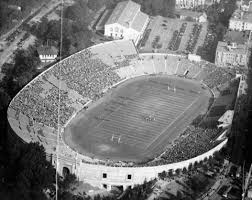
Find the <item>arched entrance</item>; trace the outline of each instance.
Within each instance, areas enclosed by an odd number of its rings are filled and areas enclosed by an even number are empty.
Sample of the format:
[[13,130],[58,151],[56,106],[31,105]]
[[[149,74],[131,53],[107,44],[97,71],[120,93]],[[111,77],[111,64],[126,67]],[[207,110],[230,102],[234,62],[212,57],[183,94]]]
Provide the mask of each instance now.
[[70,172],[70,171],[68,167],[63,167],[62,172],[62,174],[64,178],[71,173]]

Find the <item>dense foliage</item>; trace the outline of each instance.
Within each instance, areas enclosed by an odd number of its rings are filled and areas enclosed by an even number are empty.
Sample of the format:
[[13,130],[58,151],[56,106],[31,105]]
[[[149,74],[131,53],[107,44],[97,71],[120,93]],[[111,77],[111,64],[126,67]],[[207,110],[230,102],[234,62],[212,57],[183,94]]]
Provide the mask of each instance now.
[[[1,0],[0,3],[0,33],[3,31],[8,29],[12,27],[15,21],[15,20],[19,20],[29,15],[34,8],[39,6],[43,3],[47,1],[48,0],[28,0],[30,1],[24,0]],[[21,6],[21,11],[10,8],[9,5]]]
[[45,195],[44,190],[48,189],[53,190],[54,186],[55,169],[52,167],[51,163],[46,160],[46,155],[43,146],[36,143],[22,144],[17,144],[12,145],[8,152],[8,159],[6,159],[3,171],[3,175],[0,190],[1,188],[0,195],[4,199],[27,199],[25,200],[34,199],[46,199]]
[[40,61],[36,51],[37,50],[32,47],[27,50],[20,50],[16,51],[14,58],[14,64],[10,64],[6,63],[2,66],[2,71],[5,75],[2,82],[0,83],[0,87],[1,87],[12,97],[25,85],[36,75],[37,71],[37,66],[39,65]]
[[[88,30],[88,26],[87,22],[88,16],[88,12],[86,3],[80,0],[71,6],[65,8],[63,13],[64,15],[62,26],[63,27],[62,44],[62,55],[63,57],[74,53],[78,51],[88,47],[92,44],[90,39],[91,39],[92,34],[90,30]],[[60,20],[53,20],[49,21],[45,16],[41,21],[31,26],[27,26],[24,28],[37,37],[38,41],[38,44],[43,45],[48,44],[56,46],[59,50],[61,39],[61,24]]]
[[[135,2],[140,4],[141,6],[141,10],[146,13],[153,16],[157,15],[161,15],[166,17],[169,16],[171,17],[174,16],[175,5],[176,1],[174,0],[154,0],[156,1],[150,0],[132,0]],[[117,2],[123,1],[121,0],[118,1],[114,0],[89,0],[87,5],[88,5],[89,8],[93,10],[97,10],[98,9],[104,5],[111,8],[115,6]]]
[[232,15],[232,14],[236,8],[236,0],[224,1],[226,0],[221,0],[220,3],[216,3],[210,6],[205,10],[207,15],[208,23],[208,33],[204,42],[204,44],[197,53],[198,54],[204,59],[211,62],[214,62],[215,58],[215,52],[218,42],[218,41],[222,41],[223,37],[225,34],[229,24],[229,20]]

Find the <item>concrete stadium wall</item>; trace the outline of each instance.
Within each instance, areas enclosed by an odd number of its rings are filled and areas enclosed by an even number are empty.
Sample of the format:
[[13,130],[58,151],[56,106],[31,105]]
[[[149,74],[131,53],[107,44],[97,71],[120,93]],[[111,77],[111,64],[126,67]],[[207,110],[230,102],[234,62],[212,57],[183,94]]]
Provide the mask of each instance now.
[[[188,160],[182,161],[181,162],[164,165],[145,167],[113,167],[101,165],[86,164],[81,162],[77,164],[76,174],[79,180],[89,183],[94,186],[102,188],[107,187],[108,190],[110,190],[112,186],[121,186],[125,189],[130,186],[132,187],[136,184],[142,184],[146,180],[148,181],[157,177],[159,173],[172,169],[173,170],[187,168],[190,164],[194,164],[197,160],[198,163],[206,158],[208,158],[214,154],[214,152],[218,151],[224,147],[227,142],[227,138],[214,148],[203,154]],[[62,163],[61,166],[65,166]]]

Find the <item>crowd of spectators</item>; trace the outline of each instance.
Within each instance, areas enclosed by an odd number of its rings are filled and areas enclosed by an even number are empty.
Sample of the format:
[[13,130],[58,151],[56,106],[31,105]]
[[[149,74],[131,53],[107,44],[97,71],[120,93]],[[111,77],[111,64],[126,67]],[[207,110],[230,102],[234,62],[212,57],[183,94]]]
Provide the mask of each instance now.
[[[39,80],[34,82],[22,91],[22,95],[18,95],[12,103],[11,106],[17,113],[21,113],[25,115],[25,116],[29,116],[30,124],[39,123],[50,127],[57,128],[58,110],[59,101],[58,88],[54,87],[50,89],[46,98],[42,98],[41,94],[43,90],[41,87],[42,81]],[[60,106],[60,125],[63,126],[72,115],[74,113],[75,109],[69,105],[70,100],[66,91],[61,90],[60,99],[61,97]]]
[[[17,113],[21,113],[29,117],[32,121],[46,125],[50,127],[57,128],[58,117],[58,104],[59,102],[58,87],[54,86],[49,89],[45,98],[40,95],[43,91],[42,85],[44,84],[45,78],[52,74],[59,80],[60,80],[66,85],[68,89],[76,91],[85,98],[96,100],[103,95],[103,89],[112,85],[120,80],[119,76],[111,70],[111,68],[98,59],[92,59],[92,54],[87,48],[86,50],[64,60],[60,63],[56,64],[56,66],[46,72],[42,80],[38,78],[21,91],[21,94],[17,95],[11,106]],[[71,104],[67,90],[61,90],[60,99],[61,97],[60,114],[60,124],[64,125],[73,114],[75,111]]]
[[206,73],[207,75],[203,80],[206,85],[210,88],[213,88],[223,84],[229,81],[234,78],[235,78],[235,72],[232,70],[227,70],[222,68],[216,67],[212,67],[206,66],[205,70],[212,70],[208,73]]
[[214,147],[222,141],[215,141],[216,138],[221,134],[222,130],[215,128],[205,128],[199,127],[189,126],[180,136],[179,138],[175,140],[174,144],[170,147],[159,157],[151,161],[145,161],[140,163],[136,163],[129,161],[120,161],[108,160],[93,162],[89,162],[83,159],[82,162],[87,163],[100,165],[104,165],[116,167],[138,167],[155,166],[168,164],[178,162],[192,158],[202,154],[208,151]]
[[59,69],[55,67],[53,71],[53,75],[59,80],[61,75],[61,80],[65,82],[68,88],[78,92],[78,93],[84,97],[89,97],[87,98],[92,99],[102,92],[104,88],[111,86],[120,80],[119,76],[107,65],[99,59],[92,59],[92,55],[88,48],[81,53],[77,54],[69,59],[64,60],[61,66],[61,74]]
[[161,157],[161,158],[153,162],[148,163],[148,165],[156,165],[167,164],[181,161],[189,159],[197,156],[206,152],[212,148],[216,145],[216,142],[212,140],[221,132],[217,128],[213,129],[206,129],[199,127],[188,127],[183,134],[183,135],[176,140],[175,139],[174,145],[170,148],[168,148],[165,152]]

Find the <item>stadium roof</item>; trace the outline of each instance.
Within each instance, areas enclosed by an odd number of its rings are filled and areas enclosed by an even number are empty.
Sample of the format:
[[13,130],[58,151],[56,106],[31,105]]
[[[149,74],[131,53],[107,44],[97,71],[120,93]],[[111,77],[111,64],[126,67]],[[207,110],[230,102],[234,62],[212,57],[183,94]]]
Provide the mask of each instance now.
[[131,1],[124,1],[117,4],[117,5],[110,16],[107,22],[106,21],[106,25],[117,23],[127,28],[131,28],[137,31],[141,31],[142,28],[144,24],[148,18],[148,15],[145,14],[140,11],[140,5],[130,0]]

